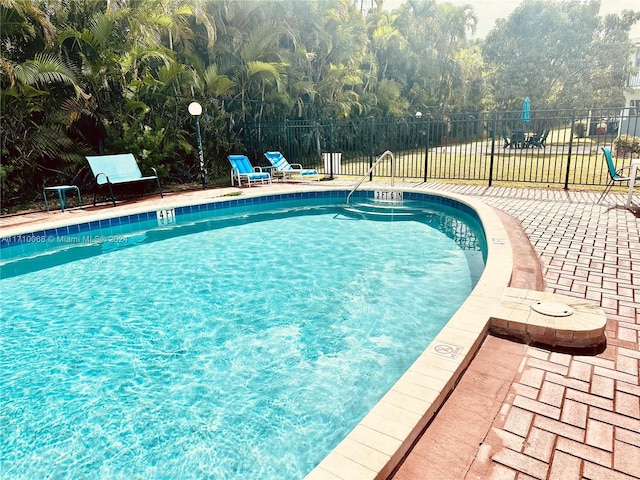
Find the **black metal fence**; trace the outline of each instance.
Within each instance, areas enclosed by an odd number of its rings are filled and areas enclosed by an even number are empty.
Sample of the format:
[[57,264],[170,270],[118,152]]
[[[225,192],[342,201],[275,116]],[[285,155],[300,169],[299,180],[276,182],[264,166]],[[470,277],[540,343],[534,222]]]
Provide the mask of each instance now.
[[[608,173],[601,151],[602,146],[612,147],[615,137],[626,134],[640,137],[640,117],[634,109],[567,110],[531,111],[524,115],[522,111],[436,114],[424,114],[411,117],[363,118],[314,122],[304,121],[287,121],[283,123],[246,123],[236,136],[245,145],[246,153],[255,165],[267,165],[264,151],[280,150],[290,162],[317,169],[326,176],[363,176],[380,154],[387,150],[394,152],[396,178],[423,180],[469,180],[486,182],[490,185],[494,182],[538,183],[564,185],[603,185],[607,183]],[[388,177],[392,175],[390,162],[384,160],[372,174],[376,177]],[[622,166],[626,160],[617,157],[618,166]]]

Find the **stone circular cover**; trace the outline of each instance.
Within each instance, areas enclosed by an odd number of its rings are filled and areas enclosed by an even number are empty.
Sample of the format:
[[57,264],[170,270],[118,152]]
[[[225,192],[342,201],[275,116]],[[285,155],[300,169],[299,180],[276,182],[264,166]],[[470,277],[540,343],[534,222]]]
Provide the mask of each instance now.
[[538,301],[531,304],[531,309],[541,314],[551,316],[560,317],[565,316],[569,316],[573,314],[573,309],[567,305],[562,303],[557,302],[543,301]]

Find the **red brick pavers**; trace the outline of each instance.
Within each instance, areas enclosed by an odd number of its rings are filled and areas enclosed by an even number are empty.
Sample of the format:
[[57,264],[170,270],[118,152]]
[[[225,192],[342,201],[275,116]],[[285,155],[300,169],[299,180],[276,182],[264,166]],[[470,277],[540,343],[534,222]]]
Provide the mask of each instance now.
[[[396,480],[439,479],[591,479],[640,479],[640,384],[639,380],[640,286],[640,221],[632,212],[615,206],[624,203],[623,195],[609,195],[604,205],[595,205],[596,193],[438,185],[440,189],[477,196],[519,220],[541,260],[547,291],[584,299],[600,305],[605,311],[608,319],[606,349],[597,355],[560,353],[488,337],[458,386],[395,475]],[[472,412],[478,405],[472,391],[462,397],[468,377],[476,375],[474,369],[487,379],[487,385],[478,385],[476,392],[485,391],[485,424],[480,420],[469,423],[459,404],[467,404]],[[477,440],[475,453],[470,460],[468,442]],[[486,361],[495,362],[495,367],[482,368]],[[503,396],[504,386],[511,374],[508,390]],[[510,361],[521,360],[515,369]],[[494,403],[502,397],[499,408]]]

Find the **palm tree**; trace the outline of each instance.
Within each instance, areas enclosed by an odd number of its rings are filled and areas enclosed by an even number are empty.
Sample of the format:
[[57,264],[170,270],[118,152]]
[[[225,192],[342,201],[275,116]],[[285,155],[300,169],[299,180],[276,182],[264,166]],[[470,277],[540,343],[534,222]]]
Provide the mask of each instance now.
[[74,70],[56,55],[41,52],[43,46],[53,46],[56,31],[45,12],[30,2],[17,0],[4,0],[0,7],[2,26],[0,57],[0,100],[3,136],[1,148],[3,160],[1,167],[2,191],[3,200],[8,201],[24,189],[40,189],[46,176],[66,176],[71,174],[64,164],[77,158],[74,154],[78,147],[67,136],[67,128],[73,118],[65,108],[65,103],[72,100],[85,101],[88,97],[81,88]]
[[231,81],[235,88],[235,93],[227,105],[231,114],[238,113],[241,121],[256,121],[262,119],[265,112],[265,102],[287,102],[286,89],[286,64],[283,60],[278,44],[280,37],[288,35],[285,27],[271,19],[265,4],[250,2],[236,2],[228,8],[220,9],[215,17],[219,22],[216,28],[218,35],[214,50],[214,61],[217,71]]

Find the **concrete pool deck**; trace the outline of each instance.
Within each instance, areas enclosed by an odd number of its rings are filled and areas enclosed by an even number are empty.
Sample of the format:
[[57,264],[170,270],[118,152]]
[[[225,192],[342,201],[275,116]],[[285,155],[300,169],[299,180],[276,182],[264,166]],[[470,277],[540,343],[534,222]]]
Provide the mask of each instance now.
[[[629,211],[611,206],[624,203],[624,194],[610,194],[601,206],[594,203],[600,192],[568,192],[561,190],[537,190],[438,184],[430,182],[424,185],[406,184],[407,188],[421,188],[438,192],[460,194],[479,199],[511,216],[524,230],[534,247],[533,256],[516,249],[516,270],[522,283],[514,286],[528,289],[540,287],[539,258],[547,292],[589,301],[600,306],[607,315],[607,347],[596,355],[575,355],[529,346],[488,335],[455,388],[392,477],[398,479],[523,478],[640,478],[640,388],[638,378],[640,355],[638,348],[640,288],[640,235],[638,219]],[[74,209],[49,213],[41,212],[1,218],[2,235],[23,229],[28,231],[62,222],[81,222],[101,216],[122,215],[130,211],[152,209],[169,203],[151,194],[140,201],[127,202],[116,207]],[[169,200],[189,203],[207,201],[238,188],[226,188],[167,195]],[[273,191],[286,191],[299,186],[282,184],[269,187],[256,187],[249,190],[268,188]],[[341,188],[349,187],[345,182],[325,182]],[[509,227],[511,242],[518,232]]]

